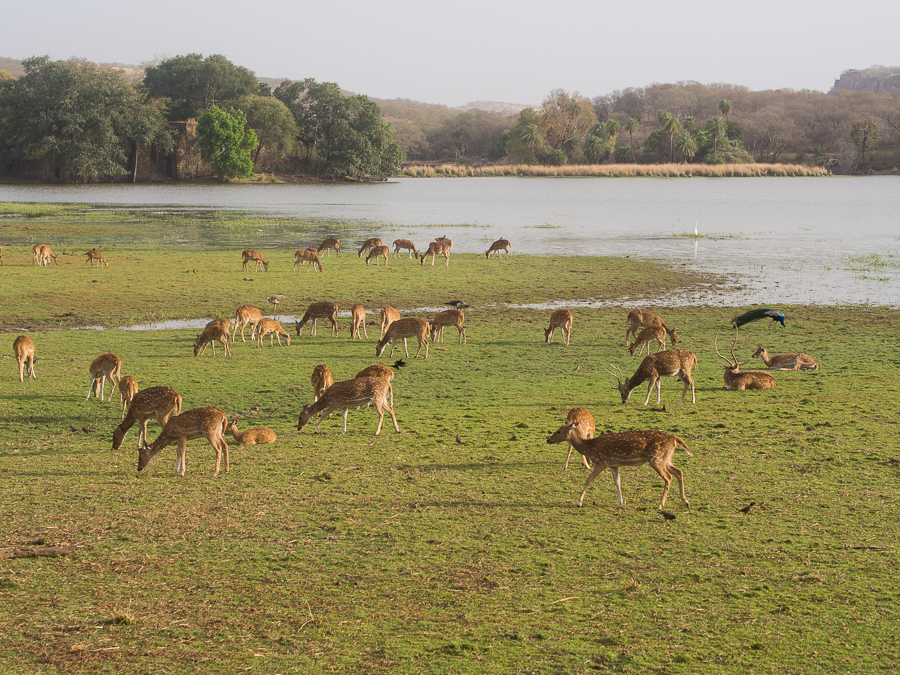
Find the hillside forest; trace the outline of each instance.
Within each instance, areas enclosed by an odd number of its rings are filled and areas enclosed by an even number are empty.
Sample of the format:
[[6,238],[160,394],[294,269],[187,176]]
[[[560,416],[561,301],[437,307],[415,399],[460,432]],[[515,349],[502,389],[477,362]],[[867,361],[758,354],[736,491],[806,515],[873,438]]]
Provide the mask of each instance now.
[[895,171],[900,162],[900,92],[781,90],[752,91],[742,86],[688,81],[619,90],[592,98],[559,89],[551,91],[538,107],[497,106],[502,112],[472,106],[465,110],[401,99],[381,100],[342,91],[338,84],[305,80],[262,81],[253,72],[219,55],[190,54],[168,58],[138,70],[91,63],[83,60],[53,61],[44,56],[25,59],[16,75],[0,70],[0,173],[6,176],[77,182],[154,179],[138,175],[139,162],[152,155],[157,164],[180,149],[197,153],[192,177],[246,178],[264,173],[312,175],[328,178],[367,178],[397,175],[403,163],[439,162],[548,165],[622,163],[698,163],[711,164],[792,162],[826,167],[837,173]]

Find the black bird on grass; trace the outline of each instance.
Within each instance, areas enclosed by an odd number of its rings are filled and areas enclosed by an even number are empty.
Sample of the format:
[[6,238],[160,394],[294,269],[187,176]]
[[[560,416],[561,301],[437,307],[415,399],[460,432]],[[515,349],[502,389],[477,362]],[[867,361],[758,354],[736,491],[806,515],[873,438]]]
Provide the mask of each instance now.
[[398,359],[393,365],[394,368],[402,368],[407,366],[408,364],[404,360],[400,359]]
[[735,327],[739,327],[748,323],[767,318],[780,323],[784,328],[786,317],[782,311],[765,308],[751,310],[734,318],[732,322]]
[[674,521],[676,518],[675,514],[665,511],[659,511],[660,515],[668,522],[669,521]]
[[452,300],[443,304],[449,305],[457,309],[469,308],[469,305],[463,301],[456,299],[458,300]]
[[745,507],[738,510],[738,512],[742,513],[746,516],[756,504],[756,502],[751,502],[750,504]]

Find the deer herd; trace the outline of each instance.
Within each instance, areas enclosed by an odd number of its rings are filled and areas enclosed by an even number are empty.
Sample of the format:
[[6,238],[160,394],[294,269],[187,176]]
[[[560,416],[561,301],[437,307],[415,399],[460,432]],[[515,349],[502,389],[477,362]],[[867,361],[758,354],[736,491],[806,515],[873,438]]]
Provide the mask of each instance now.
[[[122,407],[121,422],[113,431],[112,448],[118,450],[131,426],[138,425],[138,472],[166,446],[177,445],[175,474],[186,475],[186,441],[205,437],[216,452],[215,475],[219,475],[223,454],[226,474],[230,469],[227,432],[239,446],[274,443],[277,434],[266,426],[238,431],[239,416],[231,420],[217,407],[201,407],[182,412],[182,396],[168,387],[158,386],[140,390],[134,376],[121,376],[122,361],[112,353],[103,353],[91,361],[88,395],[112,401],[113,391],[118,385]],[[664,508],[672,478],[678,479],[681,501],[688,506],[682,471],[671,462],[678,446],[692,454],[681,437],[653,429],[595,435],[595,421],[589,410],[581,407],[570,410],[563,425],[545,440],[548,444],[567,443],[566,471],[573,448],[582,456],[582,464],[590,472],[576,504],[581,507],[589,485],[609,467],[621,506],[623,502],[619,467],[648,464],[665,482],[659,506]],[[623,404],[627,403],[633,390],[647,381],[646,405],[656,387],[658,405],[661,401],[661,383],[663,377],[677,377],[683,384],[682,404],[690,391],[692,404],[697,403],[692,369],[700,369],[695,353],[676,347],[679,335],[661,317],[644,309],[629,312],[624,345],[632,357],[648,351],[632,377],[625,377],[618,366],[607,372],[614,377]],[[397,433],[401,430],[394,411],[393,369],[380,364],[369,366],[348,380],[336,382],[327,364],[315,365],[311,377],[314,401],[301,409],[296,430],[301,431],[318,415],[314,433],[334,411],[342,411],[342,433],[346,433],[349,408],[373,404],[379,417],[375,435],[380,435],[386,410]],[[383,306],[375,357],[380,357],[390,342],[392,358],[399,339],[409,359],[408,338],[417,339],[416,360],[424,348],[427,361],[430,342],[442,342],[444,327],[456,326],[459,344],[467,343],[462,307],[469,306],[460,302],[455,309],[441,311],[431,320],[403,316],[392,306]],[[194,356],[202,356],[207,346],[220,343],[225,357],[229,356],[239,328],[242,342],[246,342],[245,327],[250,327],[250,339],[260,349],[265,336],[291,346],[291,337],[277,320],[264,317],[260,309],[246,304],[236,310],[235,317],[210,320],[194,343]],[[777,380],[767,371],[740,371],[741,362],[735,354],[739,331],[736,324],[728,358],[718,350],[718,330],[713,341],[714,352],[725,361],[724,388],[728,390],[775,389]],[[294,326],[297,337],[311,321],[310,334],[315,337],[318,319],[330,321],[332,337],[338,337],[338,305],[331,302],[313,302]],[[793,353],[770,356],[762,344],[751,358],[760,358],[769,370],[818,370],[818,364],[805,353]],[[423,265],[427,257],[443,256],[448,266],[453,242],[440,236],[422,254],[410,240],[400,239],[393,241],[394,258],[406,251]],[[21,381],[35,376],[35,343],[23,334],[12,343]],[[323,272],[320,254],[326,251],[343,257],[339,239],[330,237],[318,247],[295,252],[295,270],[304,263]],[[562,332],[565,346],[570,346],[574,316],[568,309],[557,309],[551,314],[544,340],[552,344],[556,328]],[[378,238],[369,238],[358,248],[358,258],[367,252],[366,265],[373,259],[388,261],[391,249]],[[351,307],[351,340],[367,337],[365,308],[360,303]],[[46,266],[59,261],[48,245],[34,245],[33,264]],[[269,263],[260,252],[249,249],[242,252],[244,271],[251,262],[267,271]],[[488,259],[510,251],[510,241],[500,238],[485,253]],[[154,442],[147,442],[147,424],[154,418],[163,429]],[[97,250],[86,253],[86,264],[109,264]],[[107,380],[110,385],[109,397],[104,393]]]

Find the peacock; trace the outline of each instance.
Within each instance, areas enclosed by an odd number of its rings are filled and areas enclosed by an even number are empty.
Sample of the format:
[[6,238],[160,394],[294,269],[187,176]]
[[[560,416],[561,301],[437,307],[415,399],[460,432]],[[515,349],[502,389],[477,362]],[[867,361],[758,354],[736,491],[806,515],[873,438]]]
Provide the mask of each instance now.
[[751,310],[735,318],[731,321],[735,327],[737,327],[769,317],[774,321],[779,322],[785,328],[785,317],[784,313],[778,310],[764,308]]

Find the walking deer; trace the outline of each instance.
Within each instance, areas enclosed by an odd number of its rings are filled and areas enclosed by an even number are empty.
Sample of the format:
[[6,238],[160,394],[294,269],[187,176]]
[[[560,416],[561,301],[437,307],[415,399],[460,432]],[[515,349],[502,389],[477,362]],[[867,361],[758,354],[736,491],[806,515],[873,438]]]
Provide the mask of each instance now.
[[409,358],[407,343],[407,338],[417,337],[419,347],[414,358],[418,358],[424,344],[425,350],[425,360],[427,360],[429,344],[427,338],[430,326],[427,320],[416,318],[408,318],[395,321],[390,325],[376,346],[376,356],[380,357],[389,341],[392,347],[390,357],[393,356],[396,341],[402,338],[406,357]]
[[370,238],[364,241],[358,252],[358,257],[361,257],[361,254],[375,247],[380,246],[383,244],[382,240],[379,238]]
[[29,378],[37,379],[34,371],[35,349],[35,345],[33,341],[30,337],[22,335],[17,337],[14,341],[13,346],[13,351],[18,365],[20,382],[24,382],[24,375],[26,364],[28,368],[28,374]]
[[423,266],[426,258],[430,255],[432,256],[432,261],[431,265],[434,266],[435,258],[438,254],[445,258],[445,266],[449,265],[450,252],[452,244],[450,245],[443,243],[433,242],[429,244],[427,251],[423,254],[421,254],[420,266]]
[[752,358],[761,358],[767,367],[772,370],[818,370],[819,367],[817,362],[804,353],[792,353],[769,356],[765,347],[759,344],[757,351],[753,354]]
[[113,431],[112,449],[117,450],[121,445],[130,428],[136,424],[140,426],[136,445],[139,449],[146,444],[148,420],[155,418],[163,428],[172,415],[177,415],[181,413],[183,399],[180,394],[166,386],[158,386],[138,391],[132,399],[125,418]]
[[392,323],[400,319],[400,315],[398,311],[391,306],[384,306],[381,311],[381,333],[380,337],[383,337],[386,331]]
[[120,378],[118,384],[122,406],[122,410],[120,419],[124,419],[128,406],[138,392],[138,384],[136,379],[133,376],[127,375]]
[[303,264],[307,265],[307,273],[313,265],[317,266],[319,272],[323,272],[324,269],[316,249],[312,248],[313,249],[297,250],[295,253],[295,261],[292,270],[296,268],[297,272]]
[[[629,348],[631,355],[634,356],[636,349],[639,356],[643,351],[645,345],[649,356],[650,351],[650,343],[655,339],[658,344],[657,353],[666,348],[666,329],[660,325],[655,325],[644,329],[637,336]],[[673,345],[677,342],[673,337]],[[673,329],[672,334],[674,336],[675,332]]]
[[323,240],[323,241],[318,248],[318,253],[320,253],[324,250],[328,251],[329,258],[331,250],[335,251],[337,255],[343,257],[343,253],[340,247],[340,240],[334,237]]
[[228,425],[228,430],[231,434],[238,445],[252,445],[274,443],[277,438],[275,432],[271,429],[267,427],[260,427],[248,429],[244,431],[239,431],[237,427],[240,418],[237,418]]
[[[570,410],[567,415],[565,424],[570,425],[577,423],[574,428],[581,438],[585,440],[593,438],[595,427],[595,421],[591,413],[585,408],[578,407]],[[574,447],[570,442],[563,470],[567,471],[570,457]],[[582,455],[582,463],[585,468],[590,468],[590,464],[586,456]]]
[[662,326],[671,339],[674,345],[677,341],[677,335],[675,330],[669,328],[660,316],[645,310],[633,310],[628,315],[627,320],[629,326],[626,332],[625,341],[627,347],[629,336],[633,337],[637,336],[638,329],[657,325]]
[[366,315],[364,307],[360,304],[354,304],[351,309],[351,339],[361,339],[360,333],[362,330],[367,340],[366,319]]
[[314,390],[314,402],[317,402],[328,388],[334,384],[333,377],[327,365],[321,364],[314,368],[311,378],[311,383]]
[[499,259],[502,255],[505,250],[507,259],[509,259],[511,244],[508,240],[501,238],[491,244],[489,248],[486,252],[486,256],[489,260],[494,253]]
[[550,319],[550,324],[549,328],[544,329],[546,342],[551,345],[553,338],[555,329],[560,328],[565,336],[565,346],[569,345],[573,321],[573,315],[568,309],[558,309],[553,312]]
[[265,271],[268,272],[268,261],[264,258],[263,254],[255,250],[247,249],[242,252],[242,271],[248,271],[248,265],[251,261],[255,263],[255,267],[254,271],[258,272],[261,265],[262,265]]
[[270,338],[270,348],[274,343],[276,337],[281,348],[281,336],[285,337],[288,348],[291,343],[291,336],[286,332],[278,321],[273,319],[263,318],[257,326],[257,347],[262,349],[263,343],[263,338],[268,334]]
[[329,302],[315,302],[309,306],[300,321],[295,324],[296,330],[298,336],[302,335],[303,326],[311,320],[312,320],[311,336],[316,336],[318,319],[328,319],[332,325],[332,337],[338,336],[337,317],[339,309],[337,304]]
[[215,407],[202,407],[187,411],[168,420],[164,426],[160,435],[151,445],[140,448],[137,468],[139,472],[143,470],[152,458],[168,445],[178,445],[175,472],[183,477],[186,471],[186,442],[203,437],[207,439],[216,452],[216,460],[214,476],[218,476],[223,452],[225,460],[225,474],[230,471],[229,449],[224,436],[228,423],[225,413]]
[[665,482],[659,508],[664,509],[673,475],[678,480],[681,498],[685,505],[689,506],[684,487],[683,472],[672,464],[672,458],[678,445],[692,455],[684,440],[676,435],[652,429],[603,434],[591,439],[583,439],[578,432],[578,421],[562,426],[546,440],[548,444],[568,442],[594,465],[576,504],[581,508],[587,489],[596,477],[608,467],[611,471],[617,492],[619,507],[624,503],[619,472],[620,467],[648,464]]
[[194,357],[202,356],[207,346],[211,344],[214,357],[216,356],[215,342],[218,341],[223,345],[224,353],[226,357],[231,355],[229,344],[229,330],[231,323],[230,319],[222,318],[212,320],[208,323],[200,335],[197,336],[194,346]]
[[374,258],[376,261],[376,266],[379,264],[377,259],[384,258],[386,267],[388,264],[390,250],[388,246],[379,245],[371,248],[366,260],[366,265],[369,265],[370,260]]
[[411,240],[405,239],[398,239],[393,242],[394,250],[394,256],[399,257],[401,250],[407,250],[409,254],[409,258],[418,257],[419,253],[415,245]]
[[89,264],[93,269],[95,266],[93,262],[97,263],[96,267],[98,268],[103,264],[108,269],[109,264],[103,254],[95,249],[93,249],[85,254],[86,258],[85,267]]
[[466,344],[466,332],[463,326],[464,318],[463,312],[455,309],[450,309],[439,312],[434,318],[431,324],[431,338],[432,342],[443,342],[443,336],[444,328],[448,326],[455,326],[458,330],[458,342]]
[[111,389],[109,401],[112,400],[113,391],[120,380],[121,361],[115,354],[109,353],[105,353],[96,357],[92,362],[89,368],[91,379],[89,385],[89,390],[85,401],[89,400],[92,393],[101,398],[101,403],[104,399],[105,383],[108,380],[111,384]]
[[738,330],[736,326],[735,340],[731,343],[731,359],[722,356],[717,349],[718,330],[714,339],[714,348],[717,355],[727,363],[724,370],[725,389],[740,391],[751,389],[774,389],[777,383],[775,379],[770,373],[763,371],[752,371],[740,372],[739,367],[749,362],[740,362],[734,354],[734,350],[738,337]]
[[696,356],[692,352],[682,349],[672,349],[645,357],[632,377],[623,380],[621,371],[618,367],[613,366],[619,375],[607,370],[617,381],[617,387],[622,397],[622,404],[627,403],[633,390],[644,381],[649,381],[647,396],[643,405],[648,405],[654,386],[657,388],[657,405],[661,399],[661,377],[676,376],[684,383],[684,392],[680,402],[684,402],[689,387],[692,395],[692,403],[696,403],[695,396],[694,382],[691,376],[691,368],[699,366]]
[[261,310],[253,306],[241,306],[236,310],[236,314],[233,331],[231,337],[231,342],[235,341],[239,323],[242,337],[242,342],[246,342],[244,335],[244,328],[249,324],[251,327],[251,341],[255,340],[257,326],[262,318]]
[[385,409],[390,414],[396,431],[401,432],[393,409],[387,402],[390,381],[383,378],[363,377],[336,383],[329,387],[317,401],[304,407],[299,416],[297,430],[302,430],[316,414],[321,413],[321,418],[313,431],[317,433],[323,420],[335,410],[342,409],[343,423],[342,433],[346,433],[348,412],[351,406],[360,406],[371,401],[379,415],[379,420],[375,435],[379,435],[383,424]]

